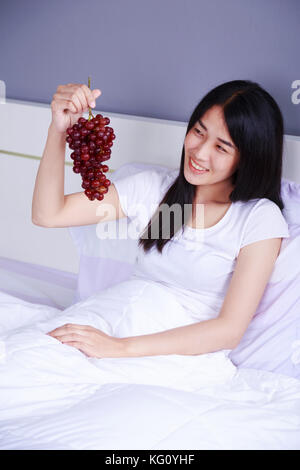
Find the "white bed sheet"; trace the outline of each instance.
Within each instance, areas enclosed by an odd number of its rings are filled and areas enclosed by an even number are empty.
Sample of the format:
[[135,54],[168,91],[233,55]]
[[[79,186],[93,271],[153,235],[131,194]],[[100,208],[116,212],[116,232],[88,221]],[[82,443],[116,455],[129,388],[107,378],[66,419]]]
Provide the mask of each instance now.
[[77,280],[77,274],[71,273],[39,265],[24,262],[4,257],[0,257],[0,291],[27,301],[29,302],[51,306],[62,310],[68,307],[74,303]]
[[[133,334],[144,334],[143,329],[153,332],[171,327],[186,319],[182,310],[171,297],[167,298],[159,288],[140,281],[126,281],[69,308],[65,312],[43,305],[35,306],[0,292],[0,321],[2,353],[0,360],[0,449],[234,449],[300,449],[300,381],[280,374],[252,369],[236,369],[222,352],[198,356],[153,356],[133,358],[93,359],[45,334],[50,329],[66,322],[91,325],[121,337],[134,327]],[[171,310],[166,310],[165,305],[171,305]]]
[[[299,386],[294,379],[281,380],[270,373],[261,373],[248,369],[240,372],[239,378],[226,389],[205,390],[193,393],[155,386],[130,384],[108,384],[97,389],[90,396],[74,405],[42,417],[29,417],[13,422],[2,423],[2,432],[0,436],[0,449],[58,449],[127,450],[131,449],[202,450],[239,450],[250,449],[267,450],[300,449],[297,412],[299,400]],[[258,384],[262,391],[257,391]]]

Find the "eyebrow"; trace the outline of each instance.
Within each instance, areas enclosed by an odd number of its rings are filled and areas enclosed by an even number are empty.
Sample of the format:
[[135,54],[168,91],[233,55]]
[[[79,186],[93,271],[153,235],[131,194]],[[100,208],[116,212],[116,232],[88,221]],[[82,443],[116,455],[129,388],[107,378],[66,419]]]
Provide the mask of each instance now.
[[[232,148],[235,149],[235,147],[229,142],[222,139],[218,137],[217,139],[223,143],[223,144],[227,145]],[[202,119],[198,119],[198,121],[201,127],[206,131],[207,131],[207,128],[206,127],[201,120]]]

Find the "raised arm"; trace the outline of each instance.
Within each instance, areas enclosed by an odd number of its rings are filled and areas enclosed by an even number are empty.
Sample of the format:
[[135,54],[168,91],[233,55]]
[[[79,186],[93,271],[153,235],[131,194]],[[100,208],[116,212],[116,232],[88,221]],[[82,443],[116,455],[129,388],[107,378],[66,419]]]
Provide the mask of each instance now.
[[[47,227],[67,227],[77,225],[87,225],[118,218],[126,217],[120,205],[118,195],[114,185],[110,185],[109,189],[102,201],[90,201],[83,192],[64,195],[64,174],[66,129],[74,124],[90,106],[94,107],[95,100],[101,93],[100,89],[91,91],[86,85],[69,84],[59,86],[51,101],[52,121],[49,127],[47,140],[36,178],[32,204],[32,222],[36,225]],[[99,206],[104,205],[108,210],[99,212]]]

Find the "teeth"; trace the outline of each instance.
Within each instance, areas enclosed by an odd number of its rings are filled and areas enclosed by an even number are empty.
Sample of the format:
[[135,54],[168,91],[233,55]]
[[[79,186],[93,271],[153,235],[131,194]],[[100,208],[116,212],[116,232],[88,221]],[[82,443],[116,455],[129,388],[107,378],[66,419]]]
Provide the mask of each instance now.
[[198,165],[191,159],[191,163],[193,167],[199,170],[205,170],[209,171],[207,169],[202,167]]

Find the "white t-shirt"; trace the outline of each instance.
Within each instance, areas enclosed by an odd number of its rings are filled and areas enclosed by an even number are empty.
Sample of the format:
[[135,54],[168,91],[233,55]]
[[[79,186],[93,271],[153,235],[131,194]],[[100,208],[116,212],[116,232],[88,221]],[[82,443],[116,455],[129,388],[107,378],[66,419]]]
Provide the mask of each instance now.
[[[280,237],[285,238],[289,237],[288,225],[284,218],[280,209],[273,201],[265,198],[251,200],[246,202],[240,201],[232,203],[222,219],[212,227],[201,229],[196,229],[186,225],[184,230],[179,230],[175,235],[164,247],[160,254],[154,245],[150,252],[144,253],[143,246],[139,248],[135,267],[131,279],[142,279],[159,283],[172,291],[183,306],[199,321],[217,317],[226,295],[240,248],[257,241],[272,238]],[[162,172],[158,170],[146,170],[113,182],[120,198],[120,203],[125,214],[130,218],[138,221],[140,235],[154,213],[166,192],[179,174],[179,169]]]

